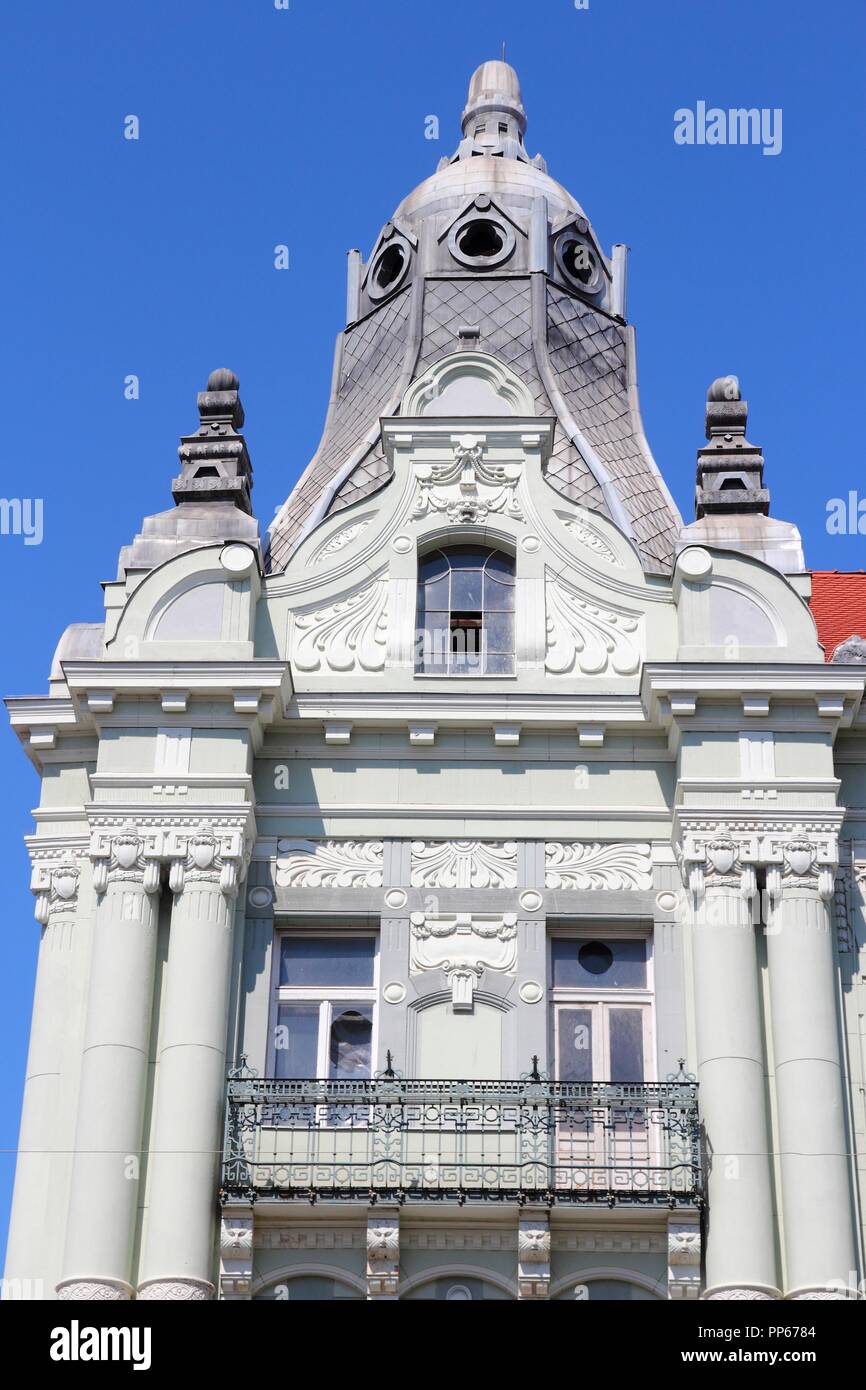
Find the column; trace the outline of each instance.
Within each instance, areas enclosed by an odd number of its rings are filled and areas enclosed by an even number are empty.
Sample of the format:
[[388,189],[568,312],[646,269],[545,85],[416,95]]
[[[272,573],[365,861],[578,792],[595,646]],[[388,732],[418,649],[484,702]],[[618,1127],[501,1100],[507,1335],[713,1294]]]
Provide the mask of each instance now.
[[226,1079],[226,1043],[234,910],[243,845],[237,831],[218,838],[205,824],[192,834],[174,836],[167,853],[174,859],[169,879],[174,895],[161,1025],[150,1164],[147,1221],[138,1297],[144,1300],[208,1300],[214,1296],[216,1193],[222,1137]]
[[778,863],[767,875],[771,906],[767,937],[786,1267],[786,1297],[790,1299],[830,1299],[856,1296],[856,1264],[835,975],[835,964],[829,905],[833,893],[835,848],[797,836],[771,850]]
[[686,859],[691,861],[689,884],[693,899],[692,938],[699,1097],[707,1164],[708,1208],[705,1297],[709,1299],[770,1299],[778,1297],[771,1175],[755,926],[752,922],[756,848],[750,841],[737,843],[723,827],[712,837],[687,847]]
[[43,1299],[49,1297],[44,1278],[48,1253],[45,1240],[46,1195],[50,1188],[60,1074],[66,1036],[65,1021],[69,984],[69,967],[80,869],[70,860],[52,863],[35,863],[30,887],[37,894],[36,917],[42,928],[37,968],[30,1039],[25,1079],[14,1192],[7,1249],[4,1288],[5,1297]]
[[95,921],[63,1275],[57,1289],[60,1299],[122,1300],[131,1297],[131,1256],[138,1199],[142,1133],[147,1080],[160,885],[159,836],[141,834],[129,823],[112,836],[96,831],[91,849],[98,902]]

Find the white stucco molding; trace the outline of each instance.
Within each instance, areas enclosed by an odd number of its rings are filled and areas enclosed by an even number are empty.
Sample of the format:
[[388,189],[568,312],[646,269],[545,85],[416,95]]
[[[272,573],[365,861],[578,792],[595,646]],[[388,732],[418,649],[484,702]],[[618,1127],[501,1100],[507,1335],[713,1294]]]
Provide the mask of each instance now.
[[261,658],[231,661],[184,660],[72,661],[63,663],[64,676],[83,725],[93,727],[88,717],[112,712],[110,706],[126,696],[153,695],[163,701],[165,693],[175,691],[194,697],[235,699],[236,694],[242,695],[246,710],[251,696],[258,695],[257,709],[260,717],[264,718],[282,708],[291,693],[291,679],[288,662]]
[[451,989],[452,1006],[456,1010],[467,1011],[472,1009],[476,989],[486,970],[514,976],[517,959],[517,918],[515,913],[495,914],[465,913],[434,915],[414,911],[410,917],[410,973],[417,974],[441,970]]
[[773,701],[810,705],[818,725],[832,729],[851,726],[860,708],[866,679],[851,668],[802,663],[690,662],[663,664],[647,662],[641,672],[641,700],[649,722],[656,727],[668,729],[687,718],[689,729],[707,728],[717,732],[717,711],[707,711],[705,724],[701,723],[702,706],[729,700],[741,708],[744,698],[760,696],[768,701],[771,714]]
[[401,401],[400,419],[419,417],[443,419],[449,398],[460,396],[462,416],[467,405],[481,415],[531,417],[535,416],[535,404],[531,393],[515,372],[498,359],[486,353],[470,350],[449,354],[435,363],[408,388]]
[[682,836],[677,852],[684,883],[695,898],[700,898],[708,888],[734,888],[744,899],[751,900],[757,891],[756,869],[762,868],[767,870],[767,888],[771,899],[776,900],[786,888],[801,886],[816,890],[827,902],[833,897],[839,857],[838,838],[844,811],[831,812],[821,818],[807,812],[783,818],[742,819],[728,820],[723,811],[711,815],[691,816],[680,811],[675,818],[675,834]]

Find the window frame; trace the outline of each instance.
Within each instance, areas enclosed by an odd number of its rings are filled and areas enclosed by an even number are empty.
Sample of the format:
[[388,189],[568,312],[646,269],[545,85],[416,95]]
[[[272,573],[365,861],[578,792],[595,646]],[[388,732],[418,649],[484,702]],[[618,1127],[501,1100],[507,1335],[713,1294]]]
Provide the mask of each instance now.
[[[330,1077],[329,1054],[330,1032],[334,1003],[346,1002],[369,1003],[372,1011],[372,1022],[370,1056],[370,1078],[375,1074],[378,1053],[380,961],[381,943],[379,930],[371,927],[279,926],[275,928],[273,941],[266,1063],[266,1076],[277,1078],[276,1030],[279,1025],[279,1012],[281,1004],[302,1003],[319,1003],[316,1074],[315,1080],[338,1080]],[[292,986],[279,983],[283,940],[290,937],[312,939],[364,938],[373,941],[373,979],[371,986]]]
[[[518,556],[516,550],[507,545],[475,537],[459,538],[450,535],[443,539],[432,538],[417,552],[414,605],[414,677],[442,681],[467,680],[515,680],[517,676],[518,621]],[[456,550],[486,552],[486,558],[481,566],[482,584],[482,601],[480,631],[484,633],[486,616],[509,611],[512,619],[512,650],[508,653],[489,653],[494,656],[508,655],[511,660],[511,670],[492,673],[485,670],[451,670],[452,649],[451,645],[452,625],[455,615],[464,615],[470,611],[451,607],[451,585],[450,574],[453,569],[449,556]],[[447,670],[426,670],[423,664],[423,648],[419,654],[419,642],[426,631],[427,610],[425,601],[425,621],[422,626],[420,612],[423,592],[426,601],[426,593],[422,580],[422,567],[436,553],[445,556],[448,563],[449,579],[448,610],[431,610],[445,613],[448,620]],[[484,570],[488,559],[495,555],[501,556],[509,562],[512,568],[512,580],[513,600],[511,609],[484,609],[483,604],[483,586]]]
[[[552,1079],[559,1080],[559,1014],[564,1006],[592,1008],[594,1021],[597,1016],[603,1023],[600,1049],[594,1049],[592,1084],[631,1084],[611,1082],[609,1076],[594,1075],[598,1062],[608,1063],[610,1052],[609,1014],[611,1007],[640,1008],[644,1015],[643,1033],[644,1051],[643,1084],[653,1084],[657,1078],[657,1054],[653,933],[649,926],[638,930],[614,926],[595,925],[574,927],[560,926],[551,928],[547,935],[548,1021],[548,1039],[551,1062],[550,1073]],[[588,986],[555,986],[553,982],[553,943],[555,939],[568,939],[587,943],[593,941],[638,940],[644,943],[646,967],[646,983],[644,987]]]

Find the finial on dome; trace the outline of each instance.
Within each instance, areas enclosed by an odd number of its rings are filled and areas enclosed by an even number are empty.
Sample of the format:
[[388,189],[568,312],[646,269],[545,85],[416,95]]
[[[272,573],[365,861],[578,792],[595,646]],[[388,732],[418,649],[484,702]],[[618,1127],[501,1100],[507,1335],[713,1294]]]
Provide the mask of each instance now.
[[206,391],[197,393],[197,402],[200,420],[198,430],[194,435],[182,436],[179,450],[182,472],[173,482],[172,491],[176,503],[230,502],[242,512],[251,513],[252,468],[244,439],[239,432],[243,427],[245,416],[239,393],[239,378],[228,368],[219,368],[209,374]]
[[739,381],[737,377],[733,375],[716,378],[708,388],[707,400],[711,402],[738,401],[742,399]]
[[239,390],[239,380],[235,373],[225,367],[211,371],[207,384],[207,392],[234,391]]
[[706,422],[705,434],[709,444],[698,452],[696,514],[698,518],[714,513],[749,513],[768,514],[770,498],[763,481],[764,459],[761,450],[747,441],[748,402],[743,400],[738,377],[729,375],[714,380],[707,391]]
[[513,67],[503,60],[492,60],[483,63],[476,69],[470,80],[467,104],[463,112],[461,123],[464,134],[473,134],[468,128],[473,119],[484,124],[486,117],[487,127],[482,134],[505,135],[505,131],[500,130],[500,122],[508,126],[508,134],[515,134],[522,138],[527,124],[518,75]]

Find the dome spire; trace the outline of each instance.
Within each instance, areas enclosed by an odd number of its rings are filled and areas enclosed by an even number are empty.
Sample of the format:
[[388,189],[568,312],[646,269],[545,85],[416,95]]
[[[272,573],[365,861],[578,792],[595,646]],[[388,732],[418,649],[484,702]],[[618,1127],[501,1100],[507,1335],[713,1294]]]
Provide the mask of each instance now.
[[461,118],[463,137],[455,158],[462,159],[478,155],[497,155],[529,162],[523,142],[527,121],[517,72],[503,59],[483,62],[474,72],[470,81],[468,99]]

